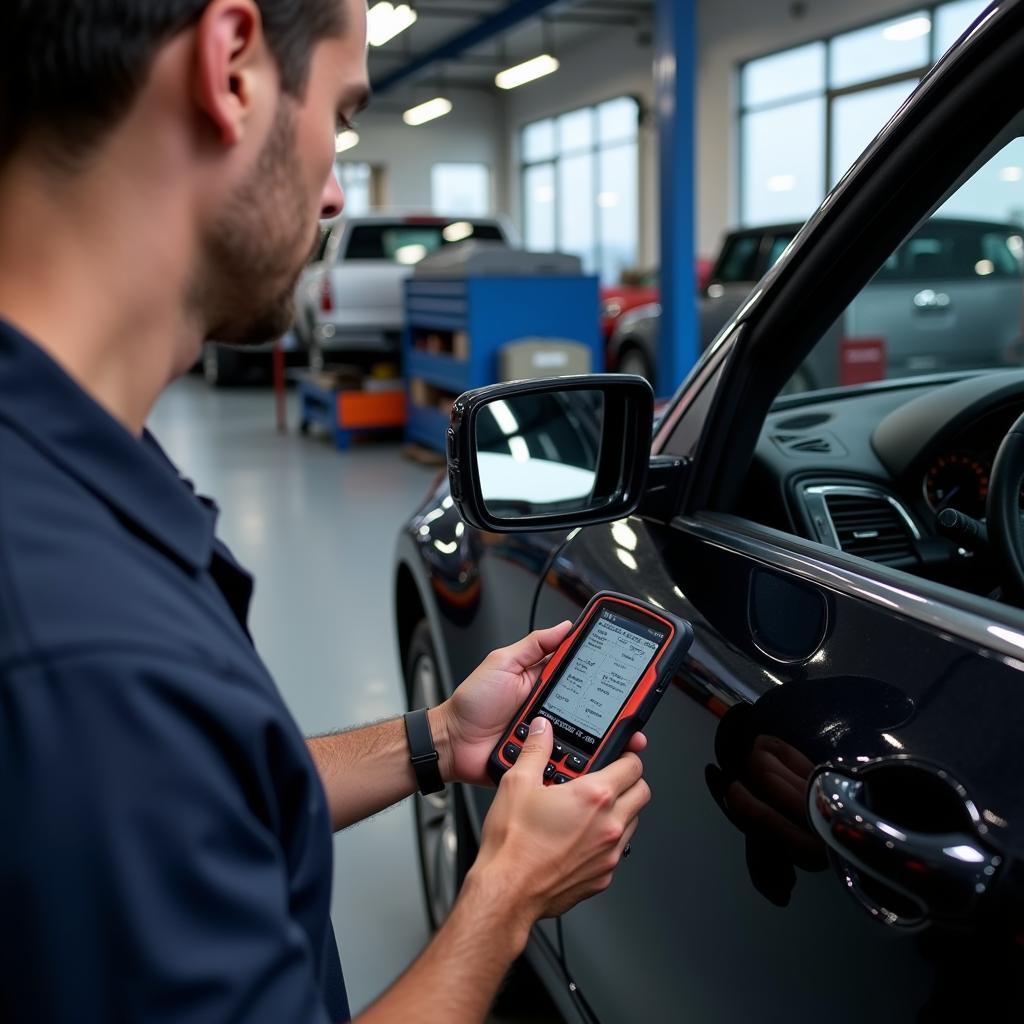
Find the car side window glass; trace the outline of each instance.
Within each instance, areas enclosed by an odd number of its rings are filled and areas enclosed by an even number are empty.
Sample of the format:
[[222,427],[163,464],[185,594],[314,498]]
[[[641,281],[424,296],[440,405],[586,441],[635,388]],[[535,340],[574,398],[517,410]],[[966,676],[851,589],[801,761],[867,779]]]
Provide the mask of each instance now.
[[757,235],[743,235],[726,242],[714,279],[722,283],[746,282],[757,280],[756,265],[761,238]]
[[766,267],[766,271],[771,269],[776,264],[792,241],[795,236],[792,232],[784,234],[777,234],[773,236],[767,259]]
[[786,387],[784,394],[826,388],[858,388],[875,381],[943,372],[991,370],[1024,364],[1024,138],[1012,137],[996,146],[930,216],[896,247],[809,354]]

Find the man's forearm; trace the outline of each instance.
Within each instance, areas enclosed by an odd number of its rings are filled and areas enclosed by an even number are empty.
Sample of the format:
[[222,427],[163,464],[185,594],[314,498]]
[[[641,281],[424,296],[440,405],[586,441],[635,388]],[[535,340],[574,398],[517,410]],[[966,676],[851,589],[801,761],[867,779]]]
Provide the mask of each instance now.
[[[412,768],[403,720],[398,718],[344,732],[308,739],[307,744],[321,778],[327,798],[333,829],[337,831],[374,814],[411,795],[417,788],[415,774]],[[432,734],[440,756],[439,767],[446,782],[451,778],[448,738],[441,709],[433,708],[428,713]]]
[[450,916],[427,948],[404,975],[368,1009],[357,1017],[354,1024],[393,1024],[397,1021],[415,1021],[419,1024],[476,1024],[483,1021],[501,982],[512,963],[525,947],[531,923],[517,905],[514,893],[500,894],[495,891],[494,878],[481,879],[471,871]]

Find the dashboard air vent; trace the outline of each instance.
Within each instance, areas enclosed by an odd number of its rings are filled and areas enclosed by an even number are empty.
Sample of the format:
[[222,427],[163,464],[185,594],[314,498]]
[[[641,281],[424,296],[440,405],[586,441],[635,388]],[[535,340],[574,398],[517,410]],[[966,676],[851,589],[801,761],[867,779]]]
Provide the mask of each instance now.
[[825,504],[841,548],[845,552],[878,562],[891,565],[904,565],[915,559],[910,528],[896,507],[883,496],[870,494],[828,493],[825,497]]
[[835,438],[827,433],[812,434],[802,433],[776,433],[771,436],[773,440],[785,453],[800,455],[825,455],[846,454]]

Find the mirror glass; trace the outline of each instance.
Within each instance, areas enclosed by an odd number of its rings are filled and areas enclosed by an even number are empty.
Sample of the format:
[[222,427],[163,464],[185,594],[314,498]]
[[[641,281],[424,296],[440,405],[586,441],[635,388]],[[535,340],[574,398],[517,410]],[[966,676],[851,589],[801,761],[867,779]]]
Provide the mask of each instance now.
[[578,512],[592,506],[604,418],[604,393],[598,389],[514,396],[493,401],[479,410],[476,422],[476,456],[483,501],[489,515],[497,519],[513,519],[530,516]]

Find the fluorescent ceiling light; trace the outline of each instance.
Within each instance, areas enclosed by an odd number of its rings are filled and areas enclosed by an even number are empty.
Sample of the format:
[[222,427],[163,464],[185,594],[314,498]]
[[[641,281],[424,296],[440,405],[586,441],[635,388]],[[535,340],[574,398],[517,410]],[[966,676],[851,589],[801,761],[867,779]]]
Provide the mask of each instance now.
[[417,126],[446,115],[452,110],[452,104],[447,98],[437,97],[405,111],[402,116],[405,123],[411,126]]
[[1000,180],[1004,182],[1018,182],[1024,179],[1024,168],[1017,166],[1011,165],[1002,168],[999,173]]
[[359,143],[360,139],[358,133],[352,130],[346,130],[339,133],[336,137],[336,153],[340,154],[355,147]]
[[405,245],[398,248],[395,252],[395,259],[399,264],[406,265],[414,265],[421,261],[427,254],[427,250],[426,245],[415,243]]
[[508,90],[515,88],[557,71],[559,67],[559,61],[552,56],[545,54],[502,71],[495,76],[495,84],[500,88]]
[[474,233],[474,227],[469,221],[459,221],[451,224],[444,228],[442,234],[444,240],[450,243],[454,243],[471,237]]
[[883,30],[883,38],[888,41],[899,42],[907,42],[925,35],[931,31],[931,21],[929,17],[919,16],[893,24]]
[[369,10],[367,17],[367,34],[370,45],[380,47],[416,22],[418,14],[407,4],[394,5],[386,0],[382,0]]
[[796,185],[796,178],[792,175],[785,174],[770,177],[767,182],[768,190],[774,192],[783,192],[792,191]]

